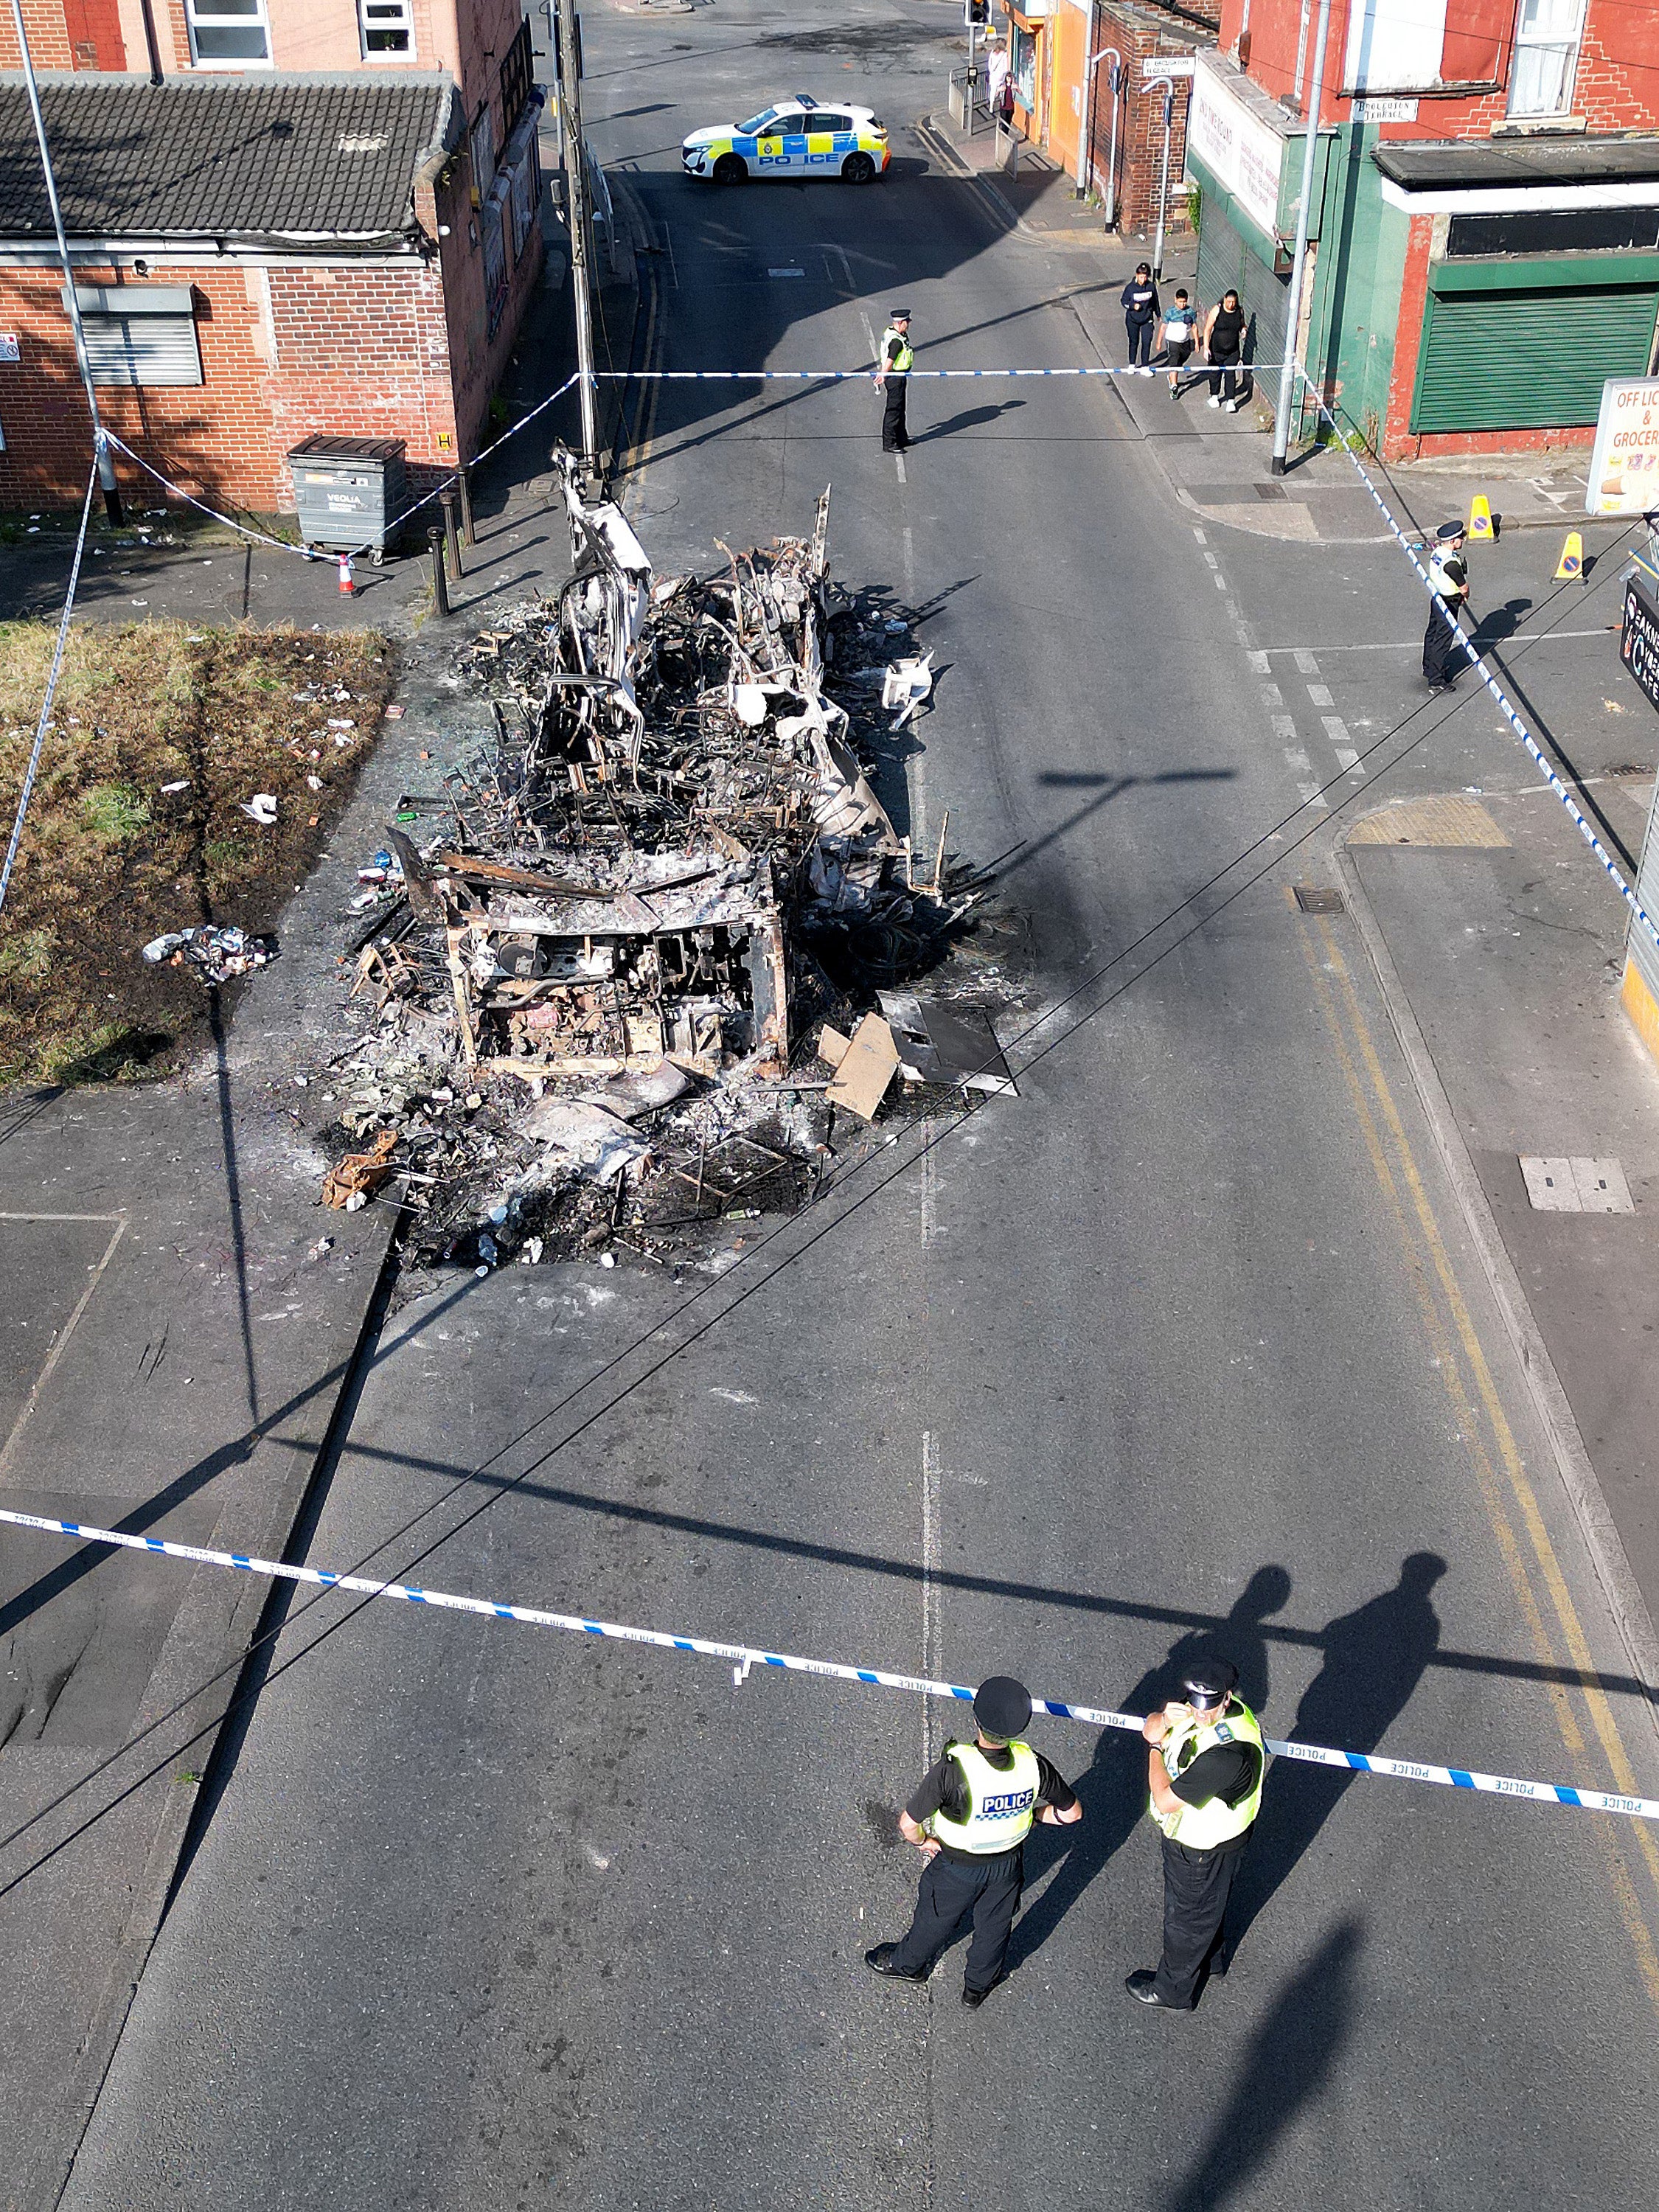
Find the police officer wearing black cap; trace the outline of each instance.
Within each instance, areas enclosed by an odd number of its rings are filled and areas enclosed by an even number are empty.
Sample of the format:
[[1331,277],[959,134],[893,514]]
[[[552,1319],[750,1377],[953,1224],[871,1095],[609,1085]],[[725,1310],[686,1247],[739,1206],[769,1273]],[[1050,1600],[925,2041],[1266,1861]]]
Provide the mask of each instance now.
[[927,1861],[913,1925],[901,1942],[880,1944],[865,1954],[870,1969],[888,1978],[922,1982],[964,1919],[971,1913],[974,1933],[966,1959],[963,2003],[975,2008],[1003,1978],[1006,1950],[1023,1886],[1023,1842],[1035,1820],[1064,1826],[1081,1820],[1083,1806],[1053,1765],[1021,1739],[1032,1711],[1029,1692],[1012,1677],[992,1677],[981,1686],[973,1702],[977,1735],[973,1744],[951,1741],[900,1817],[900,1829]]
[[909,446],[906,417],[908,377],[915,359],[908,338],[910,312],[907,307],[890,309],[888,325],[882,337],[878,366],[873,381],[885,394],[882,428],[882,450],[902,454]]
[[1158,1969],[1137,1969],[1125,1981],[1129,1994],[1145,2005],[1193,2010],[1205,1973],[1225,1974],[1229,1962],[1223,1923],[1240,1856],[1259,1810],[1266,1759],[1259,1722],[1234,1692],[1238,1671],[1224,1658],[1195,1662],[1183,1680],[1186,1700],[1149,1716],[1141,1729],[1147,1744],[1151,1816],[1162,1832],[1164,1897],[1163,1956]]
[[1441,526],[1436,534],[1427,567],[1432,599],[1423,647],[1423,678],[1432,690],[1451,690],[1467,662],[1461,641],[1459,616],[1469,595],[1469,580],[1464,555],[1465,531],[1462,523],[1454,520]]

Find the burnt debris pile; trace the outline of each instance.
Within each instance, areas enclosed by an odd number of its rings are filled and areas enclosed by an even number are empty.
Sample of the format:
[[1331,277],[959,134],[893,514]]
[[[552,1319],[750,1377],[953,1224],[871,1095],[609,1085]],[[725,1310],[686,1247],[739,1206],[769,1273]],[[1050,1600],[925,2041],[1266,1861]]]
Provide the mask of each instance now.
[[665,1263],[733,1240],[723,1224],[804,1204],[880,1112],[915,1110],[939,1094],[1011,1087],[988,1016],[951,991],[926,1000],[913,990],[972,925],[985,885],[938,850],[918,856],[880,804],[866,769],[927,699],[932,673],[902,621],[862,618],[827,576],[828,489],[810,536],[735,555],[713,575],[656,578],[632,526],[612,502],[587,502],[568,461],[563,474],[575,572],[556,599],[525,601],[464,650],[461,670],[488,702],[494,741],[449,776],[440,835],[393,834],[353,992],[369,1024],[337,1067],[338,1158],[325,1189],[331,1204],[359,1206],[392,1185],[404,1195],[425,1257],[479,1266],[627,1249]]

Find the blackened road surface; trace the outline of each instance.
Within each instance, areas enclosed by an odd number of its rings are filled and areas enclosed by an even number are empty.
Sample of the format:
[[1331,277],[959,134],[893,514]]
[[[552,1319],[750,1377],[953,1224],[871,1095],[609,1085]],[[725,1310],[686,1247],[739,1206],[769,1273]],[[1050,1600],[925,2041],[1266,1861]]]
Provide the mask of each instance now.
[[[1155,1956],[1157,1881],[1133,1745],[1048,1722],[1038,1740],[1082,1784],[1085,1826],[1036,1843],[1012,1981],[975,2014],[957,2005],[958,1953],[926,1992],[874,1982],[860,1954],[905,1923],[916,1869],[892,1822],[946,1717],[890,1694],[778,1677],[381,1605],[270,1685],[152,1960],[70,2191],[75,2207],[777,2208],[1468,2208],[1644,2201],[1658,2142],[1652,1839],[1597,1817],[1279,1767],[1243,1885],[1253,1922],[1232,1974],[1188,2020],[1131,2006],[1121,1976]],[[1283,865],[1070,1034],[1143,952],[1031,1039],[1019,1099],[974,1119],[419,1567],[423,1582],[963,1680],[1012,1669],[1040,1691],[1142,1709],[1197,1643],[1219,1644],[1274,1732],[1524,1774],[1659,1786],[1659,1758],[1346,921],[1294,911],[1285,885],[1322,867],[1290,852]],[[872,392],[665,387],[629,499],[664,569],[807,522],[831,479],[837,574],[925,613],[941,685],[895,799],[915,834],[985,858],[1018,848],[1006,887],[1032,919],[1039,995],[1052,1006],[1296,807],[1301,781],[1247,653],[1294,638],[1316,577],[1275,591],[1273,545],[1206,555],[1109,389],[1063,385],[916,388],[905,475],[878,453]],[[913,307],[923,362],[1069,364],[1096,359],[1067,298],[1100,264],[1008,232],[971,187],[904,164],[884,187],[696,191],[677,174],[680,133],[788,88],[866,97],[896,123],[937,96],[954,10],[928,3],[817,11],[730,0],[684,18],[588,15],[589,99],[657,230],[657,345],[668,367],[856,362],[896,299]],[[431,1317],[405,1312],[370,1382],[310,1555],[345,1565],[470,1468],[469,1506],[532,1465],[594,1401],[514,1440],[685,1293],[651,1274],[509,1270]],[[1412,604],[1375,556],[1381,620]],[[330,1599],[284,1638],[288,1657],[341,1608]],[[816,1236],[809,1216],[759,1266]]]

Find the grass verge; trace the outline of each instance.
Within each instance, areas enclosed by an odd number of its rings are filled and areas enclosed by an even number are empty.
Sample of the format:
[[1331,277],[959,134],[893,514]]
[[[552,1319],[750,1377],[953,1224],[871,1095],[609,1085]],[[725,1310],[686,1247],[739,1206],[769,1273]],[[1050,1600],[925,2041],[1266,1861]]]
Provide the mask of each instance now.
[[[187,972],[143,962],[141,946],[164,931],[216,921],[267,931],[313,863],[377,733],[396,678],[392,650],[377,633],[189,629],[158,620],[118,629],[73,629],[17,865],[0,922],[0,1085],[122,1079],[157,1069],[206,1022],[206,994]],[[52,624],[0,623],[0,840],[9,834],[51,662]],[[262,827],[241,806],[263,792],[278,801],[274,825]]]

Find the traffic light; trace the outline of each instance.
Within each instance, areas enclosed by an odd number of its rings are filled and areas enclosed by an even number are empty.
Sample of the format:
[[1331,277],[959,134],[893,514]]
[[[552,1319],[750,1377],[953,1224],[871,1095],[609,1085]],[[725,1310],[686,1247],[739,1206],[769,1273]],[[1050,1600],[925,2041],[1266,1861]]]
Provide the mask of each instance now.
[[964,0],[964,27],[969,29],[984,29],[989,27],[991,20],[991,0]]

